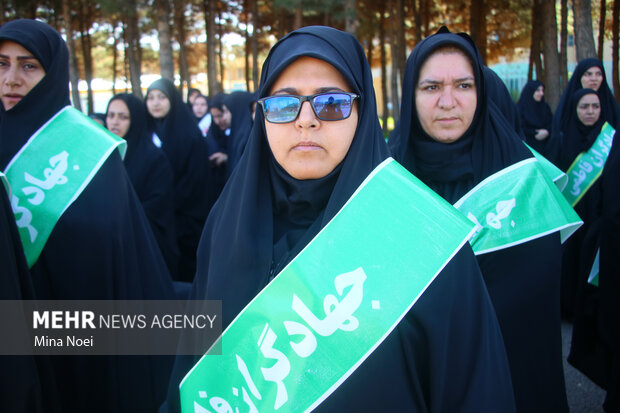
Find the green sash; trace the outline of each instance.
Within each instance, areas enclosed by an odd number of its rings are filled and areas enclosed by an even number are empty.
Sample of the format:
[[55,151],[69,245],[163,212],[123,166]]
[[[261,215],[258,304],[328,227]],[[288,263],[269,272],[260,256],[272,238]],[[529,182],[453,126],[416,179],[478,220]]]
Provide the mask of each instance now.
[[563,191],[566,186],[568,182],[568,178],[566,174],[543,156],[531,147],[526,143],[525,144],[539,162],[543,170],[547,175],[556,185],[560,191]]
[[600,249],[597,249],[597,250],[593,264],[592,268],[588,277],[588,283],[594,286],[598,287],[599,283],[600,253]]
[[563,193],[570,204],[574,207],[601,175],[612,145],[615,131],[606,121],[599,135],[588,151],[579,154],[567,171],[569,182]]
[[299,412],[313,409],[329,396],[381,343],[410,309],[437,275],[468,240],[474,225],[392,159],[387,159],[373,171],[334,218],[276,278],[253,299],[224,332],[221,338],[222,356],[207,352],[179,384],[182,412],[239,411],[260,411]]
[[61,110],[34,134],[9,163],[5,172],[12,189],[11,203],[29,268],[35,263],[54,227],[65,210],[77,199],[104,162],[117,146],[123,157],[126,147],[126,142],[106,130],[72,107],[68,106]]
[[455,207],[476,224],[476,233],[470,242],[476,255],[487,253],[517,245],[560,230],[562,243],[583,223],[553,183],[535,158],[529,158],[510,166],[486,178],[455,203]]

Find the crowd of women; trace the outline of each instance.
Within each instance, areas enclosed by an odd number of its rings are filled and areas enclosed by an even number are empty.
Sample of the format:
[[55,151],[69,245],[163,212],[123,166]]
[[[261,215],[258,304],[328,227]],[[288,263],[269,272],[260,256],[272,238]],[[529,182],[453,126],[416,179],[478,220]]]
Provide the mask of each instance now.
[[[7,191],[0,190],[0,243],[2,299],[97,300],[189,298],[223,300],[223,327],[233,324],[248,305],[333,221],[357,190],[391,156],[413,174],[420,199],[434,201],[438,208],[422,212],[411,232],[444,230],[442,222],[470,218],[473,237],[454,250],[406,312],[394,318],[390,330],[311,407],[325,411],[498,412],[568,412],[560,333],[562,315],[575,323],[570,362],[607,390],[605,412],[620,412],[620,260],[614,256],[620,249],[620,153],[611,140],[620,120],[620,109],[609,88],[601,62],[590,58],[578,64],[554,116],[544,100],[544,86],[536,80],[527,83],[516,106],[498,77],[485,66],[470,36],[443,28],[417,45],[407,60],[402,92],[401,117],[387,142],[379,124],[371,71],[362,47],[352,35],[327,27],[304,27],[282,38],[265,60],[257,93],[237,92],[207,97],[192,89],[185,103],[172,82],[162,78],[149,86],[144,101],[130,94],[118,94],[108,102],[104,126],[126,142],[126,151],[109,150],[53,221],[39,250],[25,246],[30,221],[41,209],[26,209],[29,192],[11,174],[16,165],[28,165],[27,150],[41,128],[69,104],[67,48],[61,36],[46,24],[32,20],[15,20],[0,27],[0,169]],[[222,396],[209,406],[181,401],[179,386],[201,357],[170,358],[139,356],[0,356],[0,403],[5,411],[121,412],[236,411]],[[242,369],[236,364],[218,372],[224,382],[241,371],[251,394],[243,388],[243,405],[277,396],[286,411],[303,410],[292,390],[265,374],[276,365]],[[62,151],[73,153],[61,140],[44,145],[39,156],[46,161]],[[379,241],[406,255],[409,248],[387,234]],[[93,128],[66,124],[66,134],[93,135]],[[549,171],[559,169],[569,177],[566,188]],[[426,267],[422,262],[405,271],[413,279]],[[255,384],[247,376],[256,370],[266,378]],[[440,246],[427,245],[429,261]],[[325,315],[339,311],[326,300]],[[372,225],[371,213],[358,225]],[[298,278],[319,276],[309,271]],[[389,260],[375,266],[391,268]],[[276,304],[264,314],[280,311]],[[395,288],[394,301],[404,293]]]

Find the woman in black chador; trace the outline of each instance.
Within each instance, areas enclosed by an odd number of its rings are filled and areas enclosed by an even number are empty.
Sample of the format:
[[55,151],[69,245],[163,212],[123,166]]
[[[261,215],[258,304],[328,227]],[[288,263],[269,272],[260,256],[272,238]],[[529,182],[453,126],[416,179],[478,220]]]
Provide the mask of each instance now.
[[206,137],[212,122],[212,118],[208,110],[209,106],[207,97],[203,95],[199,95],[194,98],[194,101],[191,107],[192,113],[197,124],[203,136]]
[[[617,181],[618,166],[617,143],[614,141],[610,155],[604,165],[600,176],[575,205],[575,209],[585,223],[564,246],[562,273],[563,303],[573,320],[573,334],[571,350],[567,360],[607,391],[606,411],[617,411],[620,395],[618,391],[619,380],[618,349],[613,344],[618,321],[617,312],[612,316],[619,291],[615,280],[618,274],[609,271],[618,261],[618,249],[612,254],[609,248],[613,245],[613,230],[619,225],[613,212],[619,200],[617,189],[612,184]],[[604,122],[598,94],[592,89],[585,88],[576,91],[570,104],[573,114],[569,118],[563,148],[563,168],[567,169],[578,155],[589,150],[596,142]],[[600,267],[599,284],[590,279],[594,276],[593,268]],[[597,253],[600,247],[600,265],[595,265]]]
[[154,142],[163,149],[169,160],[173,170],[174,177],[175,224],[179,255],[179,267],[176,278],[181,281],[191,281],[195,273],[196,250],[204,223],[213,201],[209,188],[210,180],[207,145],[188,107],[183,102],[181,96],[171,81],[162,78],[152,83],[147,90],[146,105],[148,111],[147,122],[149,130],[153,135]]
[[[40,254],[30,269],[37,299],[56,300],[171,299],[173,287],[165,264],[139,201],[135,194],[118,151],[114,150],[101,165],[85,188],[60,217],[53,228]],[[2,60],[0,79],[2,86],[0,117],[0,169],[4,170],[32,135],[55,114],[69,104],[69,88],[68,49],[61,36],[47,24],[33,20],[16,20],[0,26],[0,53]],[[166,379],[166,373],[148,357],[90,356],[56,356],[51,358],[62,412],[152,412],[161,401],[161,381]],[[12,187],[13,195],[22,195],[22,188]],[[60,143],[52,150],[71,150]],[[32,83],[32,71],[41,75]],[[53,384],[44,381],[42,389]],[[26,75],[19,69],[26,69]]]
[[[0,407],[3,411],[14,412],[42,413],[47,412],[61,412],[57,397],[57,393],[49,358],[42,356],[20,356],[0,355]],[[2,268],[2,272],[0,276],[0,300],[35,300],[34,289],[15,223],[15,218],[11,208],[7,192],[0,178],[0,261]],[[30,314],[23,312],[11,314],[15,318],[19,317],[19,322],[25,326],[29,324]]]
[[601,61],[595,58],[586,58],[579,62],[574,71],[568,83],[554,114],[552,128],[554,144],[561,148],[564,144],[564,140],[563,135],[567,133],[568,129],[569,119],[573,116],[571,108],[571,103],[574,93],[583,88],[592,89],[596,91],[599,97],[601,108],[602,118],[606,121],[616,130],[620,125],[620,106],[616,101],[612,91],[607,82],[604,67]]
[[[598,232],[598,221],[601,211],[600,179],[587,191],[574,207],[576,211],[585,223],[563,247],[561,302],[563,315],[572,320],[575,314],[577,297],[586,286],[580,286],[583,282],[582,277],[584,272],[590,270],[581,267],[584,261],[591,263],[597,248],[595,241],[598,237],[591,237],[586,241],[587,234],[593,231]],[[572,98],[569,104],[570,114],[566,120],[559,156],[558,167],[566,172],[578,155],[590,149],[600,132],[604,121],[598,93],[592,89],[582,88],[573,93]]]
[[[488,95],[483,66],[478,50],[469,35],[451,33],[445,27],[418,44],[407,61],[402,94],[401,117],[389,141],[394,157],[452,205],[487,177],[532,155]],[[551,234],[537,239],[476,256],[497,314],[508,354],[518,412],[567,412],[568,408],[563,375],[559,302],[560,262],[560,242],[558,234]]]
[[237,91],[227,94],[220,93],[213,98],[210,107],[210,111],[213,121],[218,127],[213,129],[213,138],[220,143],[222,139],[225,139],[225,144],[219,144],[225,150],[227,155],[226,159],[227,177],[230,175],[238,163],[245,148],[250,131],[252,127],[252,103],[256,101],[254,93],[242,91]]
[[107,129],[127,141],[127,148],[124,161],[127,172],[138,197],[143,207],[163,256],[172,275],[176,274],[178,266],[178,249],[176,239],[174,216],[174,198],[173,173],[169,162],[163,151],[155,146],[146,125],[146,110],[142,101],[133,94],[118,94],[112,98],[108,104],[106,115]]
[[[274,46],[264,64],[258,98],[282,95],[317,95],[312,104],[304,102],[294,110],[278,114],[260,107],[242,159],[233,173],[207,221],[198,253],[198,269],[192,297],[223,300],[223,328],[291,261],[334,216],[373,169],[389,156],[378,120],[371,71],[360,44],[349,34],[328,27],[307,27],[289,34]],[[393,331],[341,386],[317,407],[317,411],[388,411],[433,412],[514,411],[514,402],[505,355],[496,320],[473,254],[466,244],[450,261]],[[178,411],[179,383],[197,359],[177,358],[167,401],[160,411]],[[339,97],[342,116],[328,121],[320,119],[320,103],[333,94]],[[342,92],[357,94],[359,98],[347,101]],[[279,113],[282,106],[267,106]]]
[[602,197],[601,229],[600,238],[599,294],[598,321],[599,348],[603,349],[602,365],[606,367],[606,385],[607,395],[603,407],[607,413],[620,411],[620,276],[620,260],[617,255],[620,250],[620,145],[614,144],[611,150],[603,172],[601,187]]
[[522,91],[517,104],[519,111],[522,128],[525,135],[526,141],[531,147],[550,160],[554,160],[549,145],[553,115],[549,106],[544,99],[544,86],[541,81],[531,80],[527,82]]

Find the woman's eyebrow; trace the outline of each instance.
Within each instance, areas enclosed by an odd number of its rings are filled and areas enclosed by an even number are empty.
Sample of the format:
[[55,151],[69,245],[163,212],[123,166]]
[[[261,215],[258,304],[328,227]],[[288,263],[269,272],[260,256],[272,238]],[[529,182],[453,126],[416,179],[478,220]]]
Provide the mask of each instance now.
[[[272,92],[272,95],[283,94],[294,95],[298,95],[298,90],[295,88],[289,87],[285,87]],[[344,90],[342,88],[335,86],[328,86],[324,87],[318,88],[314,90],[314,94],[324,93],[328,92],[337,91],[343,92]]]
[[[26,55],[22,56],[17,56],[17,60],[37,60],[34,56],[30,55]],[[0,58],[4,58],[9,59],[10,57],[10,56],[2,54],[0,54]]]
[[419,86],[427,84],[438,85],[443,84],[443,81],[432,79],[426,78],[428,79],[424,79],[420,80],[418,84]]
[[[438,85],[444,84],[445,83],[441,80],[437,80],[429,78],[428,78],[421,80],[418,84],[419,86],[427,84]],[[456,79],[454,79],[453,83],[458,83],[466,81],[475,81],[475,78],[472,76],[464,76],[464,77]]]

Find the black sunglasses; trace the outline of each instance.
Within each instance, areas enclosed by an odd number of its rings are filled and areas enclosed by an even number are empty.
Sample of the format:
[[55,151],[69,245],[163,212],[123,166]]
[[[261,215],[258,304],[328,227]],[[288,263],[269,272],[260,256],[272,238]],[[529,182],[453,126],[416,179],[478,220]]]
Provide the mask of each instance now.
[[262,107],[266,120],[271,123],[287,123],[295,121],[299,114],[302,105],[305,101],[309,101],[316,117],[324,121],[336,121],[345,119],[350,116],[353,102],[359,95],[346,92],[329,92],[312,95],[303,96],[291,95],[279,95],[271,96],[259,99],[258,102]]

